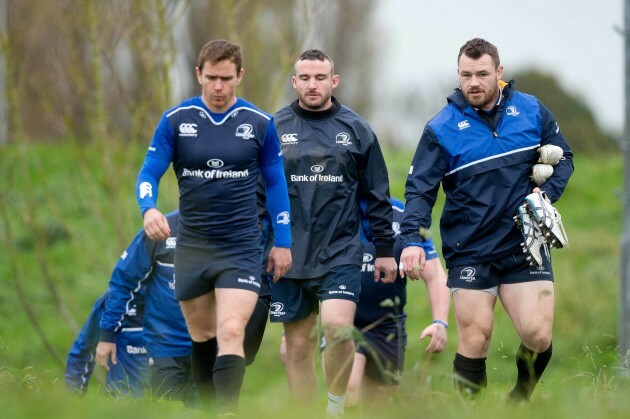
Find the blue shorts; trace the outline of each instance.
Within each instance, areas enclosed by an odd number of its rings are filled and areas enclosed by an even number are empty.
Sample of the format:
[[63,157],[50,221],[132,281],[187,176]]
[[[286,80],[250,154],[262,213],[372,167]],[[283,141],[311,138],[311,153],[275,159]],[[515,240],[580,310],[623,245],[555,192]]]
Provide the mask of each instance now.
[[182,235],[178,232],[175,254],[175,300],[180,301],[189,300],[211,292],[216,288],[231,288],[249,290],[259,294],[261,287],[261,264],[260,235],[256,234],[251,237],[243,237],[240,246],[228,245],[222,241],[204,239]]
[[282,278],[276,283],[272,285],[272,301],[270,309],[270,317],[272,322],[291,322],[301,320],[313,313],[319,314],[319,302],[330,299],[343,299],[358,302],[361,289],[361,272],[359,266],[351,265],[341,265],[333,268],[325,274],[317,278],[307,279]]
[[447,286],[453,289],[475,289],[482,290],[491,289],[499,286],[503,284],[510,284],[543,280],[549,281],[553,281],[553,274],[551,262],[543,253],[543,266],[530,266],[528,261],[526,260],[527,254],[521,253],[501,259],[480,264],[456,266],[449,268]]
[[404,355],[407,342],[407,338],[405,322],[405,315],[399,318],[384,322],[375,327],[366,330],[362,332],[362,338],[356,339],[355,344],[356,352],[363,354],[366,358],[365,374],[372,380],[388,385],[394,385],[399,384],[404,365]]
[[148,367],[151,396],[158,399],[174,400],[181,401],[187,406],[191,408],[199,408],[200,402],[195,383],[194,384],[191,367],[191,356],[183,356],[181,357],[171,357],[149,358],[149,365]]

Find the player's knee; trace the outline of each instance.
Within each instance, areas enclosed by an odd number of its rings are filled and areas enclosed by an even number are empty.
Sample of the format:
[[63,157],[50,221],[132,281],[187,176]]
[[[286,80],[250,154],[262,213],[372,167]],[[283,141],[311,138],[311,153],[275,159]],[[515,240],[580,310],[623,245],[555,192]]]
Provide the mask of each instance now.
[[244,337],[244,332],[245,326],[241,320],[235,318],[224,320],[218,327],[217,330],[217,336],[220,341],[227,342],[243,341]]
[[460,346],[466,348],[465,352],[478,354],[480,356],[486,353],[489,346],[492,335],[492,331],[484,328],[470,328],[464,333],[460,334],[459,338]]
[[287,362],[302,362],[306,360],[312,359],[315,351],[316,343],[315,339],[308,336],[298,336],[293,336],[289,339],[287,337]]
[[524,335],[522,338],[522,342],[526,347],[534,352],[544,352],[548,348],[551,343],[552,338],[550,330],[540,329],[536,330]]

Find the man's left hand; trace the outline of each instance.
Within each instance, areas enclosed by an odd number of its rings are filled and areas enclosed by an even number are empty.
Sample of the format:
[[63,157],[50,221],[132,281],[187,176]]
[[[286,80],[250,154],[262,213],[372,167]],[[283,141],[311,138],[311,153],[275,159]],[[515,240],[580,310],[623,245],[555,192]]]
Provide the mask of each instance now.
[[273,282],[275,283],[289,271],[292,265],[292,257],[290,248],[274,247],[271,250],[268,258],[267,273],[273,273]]
[[376,259],[374,265],[374,282],[382,281],[384,283],[392,283],[395,281],[397,272],[397,265],[394,257],[380,257]]

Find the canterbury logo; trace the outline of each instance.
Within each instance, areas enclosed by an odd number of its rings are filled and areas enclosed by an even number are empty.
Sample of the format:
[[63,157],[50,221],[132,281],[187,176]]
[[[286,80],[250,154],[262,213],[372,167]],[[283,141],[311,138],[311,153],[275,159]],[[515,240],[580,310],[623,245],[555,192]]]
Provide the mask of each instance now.
[[197,135],[197,124],[191,123],[181,123],[179,127],[179,131],[181,136],[192,136],[196,137]]
[[283,134],[281,137],[281,142],[285,144],[294,144],[298,142],[297,133],[286,133],[288,134]]
[[142,182],[139,187],[140,200],[141,199],[143,199],[148,196],[148,197],[152,197],[152,185],[148,182]]

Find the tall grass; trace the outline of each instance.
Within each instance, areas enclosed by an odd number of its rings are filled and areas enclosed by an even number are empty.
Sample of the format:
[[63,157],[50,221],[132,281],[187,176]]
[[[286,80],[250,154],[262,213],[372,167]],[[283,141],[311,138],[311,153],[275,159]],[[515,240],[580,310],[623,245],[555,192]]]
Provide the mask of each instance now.
[[[113,415],[161,417],[202,417],[202,413],[186,411],[180,404],[151,399],[135,400],[105,398],[102,389],[103,372],[98,369],[87,395],[80,397],[66,392],[63,380],[63,361],[79,326],[86,317],[96,297],[106,288],[110,272],[118,257],[141,223],[132,188],[145,151],[145,145],[130,148],[116,147],[103,157],[98,149],[70,142],[54,145],[13,144],[1,149],[0,160],[0,278],[0,404],[2,417],[109,417]],[[514,355],[519,341],[499,303],[496,310],[496,322],[488,358],[488,389],[482,397],[471,402],[460,399],[452,390],[452,361],[456,346],[456,332],[452,315],[447,348],[443,354],[428,355],[424,352],[427,342],[417,339],[422,329],[431,321],[425,290],[421,283],[409,283],[407,308],[409,344],[406,354],[406,368],[399,398],[383,412],[360,412],[365,417],[524,417],[626,417],[630,414],[629,381],[621,372],[616,340],[619,269],[619,239],[621,212],[622,162],[620,156],[576,157],[576,172],[558,206],[570,239],[570,248],[553,252],[556,283],[556,305],[554,356],[529,405],[509,405],[505,398],[515,379]],[[291,403],[279,354],[280,326],[269,323],[260,353],[246,374],[241,405],[242,417],[321,417],[323,411],[305,412]],[[403,198],[405,176],[413,154],[409,151],[386,150],[392,195]],[[164,212],[177,206],[177,191],[173,173],[166,174],[161,185],[159,203]],[[437,222],[442,203],[441,199],[434,213],[433,235],[439,245]],[[325,391],[320,379],[320,395],[323,408]]]

